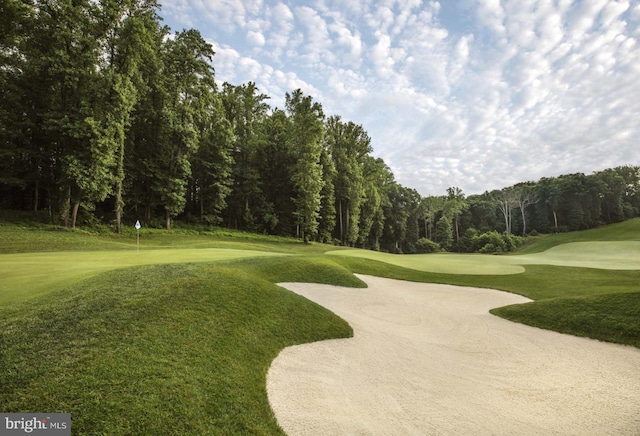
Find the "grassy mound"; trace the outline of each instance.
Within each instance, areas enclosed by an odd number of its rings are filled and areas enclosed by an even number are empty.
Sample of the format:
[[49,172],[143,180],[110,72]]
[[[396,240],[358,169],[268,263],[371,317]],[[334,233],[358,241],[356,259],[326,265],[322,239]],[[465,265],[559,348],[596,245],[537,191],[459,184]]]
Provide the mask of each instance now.
[[[352,335],[352,330],[345,322],[324,308],[274,285],[271,280],[303,281],[313,269],[313,262],[281,259],[254,259],[240,263],[159,265],[123,269],[102,274],[67,288],[0,311],[0,411],[58,411],[72,414],[74,434],[279,434],[280,430],[272,414],[266,395],[266,371],[281,348],[294,344]],[[345,269],[325,263],[324,269],[335,281],[357,285],[358,281]],[[287,273],[279,277],[274,266]]]
[[510,320],[538,327],[579,336],[588,337],[604,341],[630,345],[640,348],[640,292],[630,292],[617,294],[584,296],[568,298],[559,298],[520,305],[508,306],[492,310],[492,313]]

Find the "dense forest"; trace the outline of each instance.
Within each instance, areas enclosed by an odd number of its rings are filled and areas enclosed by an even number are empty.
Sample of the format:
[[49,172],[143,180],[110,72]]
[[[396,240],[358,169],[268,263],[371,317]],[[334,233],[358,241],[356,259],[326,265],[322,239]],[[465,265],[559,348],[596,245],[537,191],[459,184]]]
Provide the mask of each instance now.
[[510,250],[531,232],[554,232],[584,229],[640,215],[640,167],[625,166],[590,174],[572,174],[525,183],[467,198],[459,188],[450,187],[444,195],[422,198],[416,190],[401,186],[383,161],[372,156],[371,139],[361,125],[324,113],[321,103],[297,89],[285,94],[285,108],[273,108],[254,83],[216,85],[214,73],[215,58],[212,48],[195,29],[173,32],[162,23],[155,0],[4,0],[0,6],[0,208],[47,212],[50,221],[74,228],[79,223],[110,223],[118,233],[124,224],[140,220],[148,226],[171,228],[172,220],[218,226],[394,252],[414,253],[440,250],[496,252]]

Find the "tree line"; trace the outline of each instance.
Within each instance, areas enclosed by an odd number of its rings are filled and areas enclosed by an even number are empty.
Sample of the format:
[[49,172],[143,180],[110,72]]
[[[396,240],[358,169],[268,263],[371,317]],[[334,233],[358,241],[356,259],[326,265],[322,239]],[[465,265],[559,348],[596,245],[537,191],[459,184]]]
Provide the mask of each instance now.
[[383,160],[372,157],[371,139],[361,125],[324,113],[322,105],[299,89],[286,93],[284,108],[272,108],[254,83],[216,85],[213,50],[196,29],[173,32],[161,23],[156,0],[6,0],[0,8],[0,208],[48,211],[50,220],[72,228],[79,222],[110,222],[119,233],[124,222],[144,221],[148,225],[170,228],[174,219],[190,222],[396,252],[414,253],[440,249],[464,251],[509,247],[514,241],[508,237],[479,246],[489,232],[506,235],[581,229],[640,215],[638,167],[622,167],[587,176],[580,174],[550,178],[468,198],[454,186],[445,195],[422,198],[415,190],[401,186]]

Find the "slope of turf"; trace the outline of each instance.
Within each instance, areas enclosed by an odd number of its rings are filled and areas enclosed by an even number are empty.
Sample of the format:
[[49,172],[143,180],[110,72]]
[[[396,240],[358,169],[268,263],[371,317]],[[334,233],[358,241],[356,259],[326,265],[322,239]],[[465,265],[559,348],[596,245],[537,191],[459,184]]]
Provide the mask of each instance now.
[[277,256],[282,254],[273,252],[233,249],[200,248],[182,249],[166,249],[144,250],[137,254],[135,250],[119,251],[85,251],[0,254],[0,276],[4,278],[0,283],[0,304],[25,300],[51,291],[108,270],[138,265],[196,262],[209,262],[261,256]]
[[544,235],[532,238],[530,242],[515,254],[526,254],[542,252],[556,246],[569,243],[576,242],[611,241],[640,241],[640,218],[635,218],[618,223],[612,224],[597,228],[583,231]]
[[627,292],[614,294],[582,296],[566,298],[558,298],[519,305],[513,305],[495,309],[490,312],[510,320],[538,327],[579,336],[588,337],[604,341],[630,345],[640,348],[640,292]]
[[353,286],[363,285],[345,269],[325,261],[321,269],[315,261],[288,259],[247,259],[237,263],[160,265],[131,268],[108,272],[80,282],[65,289],[0,310],[0,407],[3,412],[64,412],[72,414],[74,434],[150,434],[178,435],[281,434],[266,397],[266,371],[281,348],[294,344],[352,335],[352,330],[344,321],[318,305],[276,286],[271,280],[304,281],[310,277],[316,281],[331,281]]
[[[17,224],[0,222],[0,253],[29,253],[42,252],[116,250],[128,251],[136,250],[138,234],[133,227],[126,227],[121,235],[114,234],[112,229],[103,226],[87,229],[71,229],[45,224]],[[139,232],[139,245],[141,249],[184,248],[228,248],[287,253],[323,253],[327,248],[321,244],[306,244],[291,238],[250,233],[226,229],[180,228],[169,230],[142,228]]]

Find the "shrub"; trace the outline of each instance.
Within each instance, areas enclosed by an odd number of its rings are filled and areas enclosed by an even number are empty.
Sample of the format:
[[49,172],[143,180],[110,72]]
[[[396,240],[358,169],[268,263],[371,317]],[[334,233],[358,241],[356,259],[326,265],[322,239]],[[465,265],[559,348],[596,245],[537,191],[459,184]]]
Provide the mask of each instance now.
[[490,231],[476,236],[472,238],[472,244],[473,250],[482,253],[499,253],[512,251],[525,243],[525,238],[509,234],[501,234],[496,231]]
[[420,238],[417,242],[416,247],[417,253],[429,253],[438,252],[442,250],[439,244],[427,238]]
[[459,251],[464,252],[474,252],[475,250],[473,242],[474,238],[478,236],[478,231],[473,228],[468,228],[463,234],[460,239],[459,246]]

